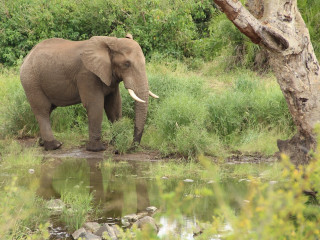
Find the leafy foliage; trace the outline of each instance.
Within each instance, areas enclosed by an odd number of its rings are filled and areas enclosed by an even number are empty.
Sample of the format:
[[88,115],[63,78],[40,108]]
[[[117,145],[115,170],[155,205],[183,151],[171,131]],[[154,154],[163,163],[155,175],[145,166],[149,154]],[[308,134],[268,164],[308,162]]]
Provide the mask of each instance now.
[[[212,1],[207,0],[167,1],[150,0],[146,1],[130,0],[115,1],[107,0],[97,0],[93,1],[85,0],[80,1],[74,0],[56,0],[52,1],[38,0],[25,1],[21,0],[0,1],[0,63],[9,66],[20,64],[24,56],[30,51],[33,46],[42,40],[55,37],[73,40],[84,40],[96,35],[124,37],[127,32],[132,33],[134,37],[140,44],[145,54],[149,58],[154,55],[168,56],[181,59],[185,58],[210,60],[219,55],[224,54],[227,61],[226,67],[243,65],[241,66],[252,67],[256,53],[260,50],[259,46],[253,44],[237,30],[235,26],[220,12],[215,7]],[[299,0],[298,4],[309,30],[316,53],[319,57],[320,46],[319,21],[319,7],[316,0]]]
[[184,56],[193,56],[192,44],[194,39],[198,39],[202,35],[206,35],[207,26],[212,14],[216,11],[211,2],[207,0],[203,1],[198,0],[178,1],[133,1],[125,0],[121,1],[101,0],[92,1],[62,0],[47,1],[41,0],[33,0],[29,1],[18,0],[0,2],[0,27],[2,31],[0,35],[0,62],[9,65],[15,65],[18,60],[25,56],[34,45],[43,39],[55,37],[64,38],[72,40],[83,40],[95,35],[104,35],[122,37],[128,32],[132,33],[134,37],[140,44],[145,54],[149,56],[154,52],[160,52],[165,55],[169,55],[180,58]]

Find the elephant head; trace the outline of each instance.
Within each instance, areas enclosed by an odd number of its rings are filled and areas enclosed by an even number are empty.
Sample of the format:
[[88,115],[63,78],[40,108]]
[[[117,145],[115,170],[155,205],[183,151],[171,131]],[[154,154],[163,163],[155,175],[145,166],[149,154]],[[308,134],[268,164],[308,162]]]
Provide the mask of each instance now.
[[135,115],[134,138],[134,142],[140,143],[146,120],[148,105],[148,96],[151,95],[152,97],[159,98],[149,90],[148,82],[145,65],[145,57],[139,44],[133,40],[131,35],[129,33],[126,38],[122,38],[98,36],[92,37],[88,42],[85,49],[81,54],[81,59],[85,67],[101,79],[101,81],[111,88],[117,86],[122,80],[131,97],[135,100]]

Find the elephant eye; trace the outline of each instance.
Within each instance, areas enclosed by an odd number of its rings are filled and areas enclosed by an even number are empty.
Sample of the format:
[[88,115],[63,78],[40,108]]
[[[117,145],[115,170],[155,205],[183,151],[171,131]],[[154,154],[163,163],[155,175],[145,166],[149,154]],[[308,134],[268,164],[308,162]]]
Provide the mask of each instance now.
[[131,64],[130,61],[126,61],[124,64],[125,67],[128,68],[132,65]]

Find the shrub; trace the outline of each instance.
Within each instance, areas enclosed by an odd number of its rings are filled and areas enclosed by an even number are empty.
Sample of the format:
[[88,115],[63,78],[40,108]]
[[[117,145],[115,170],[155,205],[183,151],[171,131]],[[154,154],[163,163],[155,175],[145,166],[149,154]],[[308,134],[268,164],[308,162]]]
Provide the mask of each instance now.
[[214,10],[213,5],[207,0],[203,1],[195,0],[167,2],[151,1],[131,1],[127,0],[123,1],[99,0],[95,1],[59,0],[50,1],[36,0],[25,1],[21,0],[9,1],[0,5],[0,29],[3,29],[0,36],[0,62],[9,65],[14,65],[37,43],[41,40],[48,38],[57,37],[66,38],[72,40],[80,40],[87,39],[95,35],[107,35],[120,37],[124,37],[127,32],[131,32],[136,40],[140,43],[144,52],[147,56],[151,56],[152,52],[156,51],[160,52],[164,55],[169,55],[179,58],[193,55],[192,48],[192,40],[198,38],[199,32],[206,31],[206,26]]

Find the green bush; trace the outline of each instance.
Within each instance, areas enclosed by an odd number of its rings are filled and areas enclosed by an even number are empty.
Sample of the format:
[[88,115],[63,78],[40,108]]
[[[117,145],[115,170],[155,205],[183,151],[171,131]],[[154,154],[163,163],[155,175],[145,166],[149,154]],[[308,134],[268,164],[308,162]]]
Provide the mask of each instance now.
[[212,14],[215,10],[211,2],[207,0],[203,1],[197,0],[166,2],[153,0],[149,1],[132,1],[126,0],[122,1],[100,0],[93,1],[61,0],[48,1],[42,0],[33,0],[27,1],[21,0],[11,1],[0,4],[0,29],[3,29],[0,35],[0,62],[6,65],[15,65],[18,60],[25,56],[32,47],[41,40],[54,37],[66,38],[72,40],[83,40],[95,35],[102,35],[124,37],[127,32],[132,33],[134,37],[140,44],[144,52],[148,56],[157,51],[164,55],[168,55],[180,58],[193,55],[192,48],[192,41],[202,35],[206,35],[207,26]]
[[[58,37],[73,40],[83,40],[95,35],[102,35],[124,37],[127,32],[132,33],[134,37],[140,44],[148,59],[154,54],[161,53],[161,58],[169,56],[175,58],[201,58],[205,60],[210,60],[222,54],[228,59],[226,67],[237,66],[253,67],[254,55],[260,50],[259,46],[253,44],[227,19],[225,15],[217,10],[212,1],[207,0],[167,1],[160,1],[152,0],[148,1],[126,0],[121,1],[101,0],[92,1],[86,0],[81,1],[73,0],[55,0],[51,1],[39,0],[26,1],[22,0],[0,2],[0,63],[9,66],[18,65],[35,44],[44,39]],[[299,0],[298,4],[309,30],[315,51],[318,56],[320,51],[319,16],[319,7],[316,0]]]

